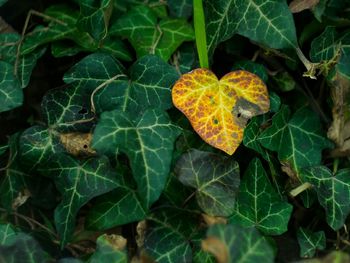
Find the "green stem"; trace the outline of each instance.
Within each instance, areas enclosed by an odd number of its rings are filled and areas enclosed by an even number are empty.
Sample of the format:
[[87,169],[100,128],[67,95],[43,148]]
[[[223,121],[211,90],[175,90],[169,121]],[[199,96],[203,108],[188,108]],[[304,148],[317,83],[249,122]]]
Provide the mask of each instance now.
[[293,197],[295,197],[304,191],[310,188],[311,188],[312,185],[310,183],[306,182],[307,183],[304,183],[291,191],[290,190],[290,195]]
[[196,42],[197,50],[201,69],[202,68],[209,68],[206,37],[205,25],[205,21],[202,0],[195,0],[193,1],[194,13],[194,25]]
[[339,158],[335,158],[337,159],[334,159],[333,164],[333,174],[335,175],[337,173],[338,169],[339,162]]

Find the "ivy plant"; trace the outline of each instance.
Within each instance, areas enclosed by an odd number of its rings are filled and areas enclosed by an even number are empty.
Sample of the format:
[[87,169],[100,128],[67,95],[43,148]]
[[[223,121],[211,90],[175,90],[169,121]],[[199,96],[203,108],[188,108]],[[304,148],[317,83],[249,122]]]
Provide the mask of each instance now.
[[220,262],[300,262],[310,257],[315,262],[348,262],[350,250],[349,227],[350,199],[350,5],[347,0],[302,1],[298,0],[124,0],[96,0],[32,1],[0,0],[0,262],[161,262]]

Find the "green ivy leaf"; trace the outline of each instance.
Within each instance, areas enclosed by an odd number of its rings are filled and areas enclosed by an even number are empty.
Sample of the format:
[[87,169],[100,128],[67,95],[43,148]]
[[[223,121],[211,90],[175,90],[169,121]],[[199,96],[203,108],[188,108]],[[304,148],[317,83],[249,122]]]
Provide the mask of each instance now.
[[336,38],[338,38],[337,31],[336,33],[335,27],[328,26],[321,35],[320,35],[312,40],[310,52],[310,57],[313,62],[318,62],[327,61],[331,59],[336,55],[337,51],[337,43]]
[[[16,233],[11,225],[12,224],[0,224],[0,247],[3,245],[12,245],[16,240]],[[1,255],[0,257],[1,259]]]
[[0,112],[7,111],[17,107],[21,106],[23,102],[23,92],[21,88],[21,85],[18,79],[14,75],[14,69],[12,65],[8,63],[0,61]]
[[46,262],[50,262],[50,256],[42,249],[38,243],[34,238],[27,234],[21,233],[16,234],[12,243],[8,244],[0,245],[0,262],[13,263],[31,263]]
[[9,144],[9,152],[10,152],[6,169],[0,185],[0,201],[3,207],[9,211],[16,209],[18,205],[15,201],[18,197],[22,195],[22,193],[26,187],[24,176],[25,177],[29,175],[25,171],[21,165],[19,156],[18,141],[19,134],[18,133],[10,137]]
[[80,208],[93,198],[103,194],[117,187],[118,187],[117,176],[115,172],[111,169],[108,159],[106,157],[96,158],[91,158],[80,162],[67,155],[61,154],[55,156],[46,168],[40,169],[41,172],[54,178],[57,188],[62,195],[62,200],[55,210],[55,224],[61,240],[61,245],[62,247],[70,241],[75,225],[75,218]]
[[91,263],[109,262],[110,263],[127,263],[128,261],[127,250],[120,246],[126,245],[126,241],[123,237],[114,235],[109,235],[105,234],[97,238],[97,246],[96,250],[88,262]]
[[193,9],[193,1],[191,0],[168,0],[167,3],[170,13],[170,15],[177,17],[185,18],[187,19],[192,15]]
[[98,1],[90,0],[79,0],[80,8],[80,15],[77,22],[77,26],[83,31],[88,32],[95,40],[99,41],[105,38],[107,34],[110,16],[111,16],[113,8],[113,0],[102,0]]
[[192,187],[196,189],[196,199],[199,205],[204,212],[210,215],[221,216],[228,216],[232,214],[234,210],[235,198],[239,183],[239,167],[237,162],[227,157],[207,152],[203,152],[196,150],[191,150],[191,151],[181,156],[176,165],[175,172],[180,180],[184,185]]
[[[20,55],[18,59],[16,78],[18,79],[22,89],[28,86],[33,68],[34,68],[38,59],[45,53],[46,49],[44,48],[39,48],[35,50],[30,54],[26,55]],[[20,35],[16,33],[7,33],[3,34],[0,34],[0,59],[10,64],[14,67],[16,62],[18,44],[20,40]]]
[[350,182],[349,184],[350,169],[345,169],[339,170],[334,176],[332,173],[327,167],[323,166],[316,166],[312,167],[307,167],[301,171],[301,177],[303,181],[311,183],[314,187],[314,189],[317,193],[317,196],[320,203],[326,211],[326,218],[327,222],[334,230],[338,230],[343,226],[346,219],[350,212]]
[[30,170],[35,167],[45,165],[49,161],[52,156],[57,153],[61,153],[65,151],[63,147],[60,143],[58,137],[58,133],[52,129],[48,129],[42,126],[36,126],[30,127],[21,134],[19,143],[21,163],[26,165]]
[[[210,227],[207,231],[207,239],[201,242],[204,250],[212,253],[216,256],[220,256],[220,258],[225,258],[229,262],[274,262],[274,250],[271,246],[270,242],[264,237],[254,228],[244,228],[234,225],[221,225],[217,224]],[[225,254],[218,255],[219,251],[225,251]]]
[[192,258],[192,249],[189,241],[194,234],[198,231],[198,217],[189,211],[182,210],[171,208],[173,209],[168,208],[151,215],[148,220],[147,230],[145,235],[144,248],[146,252],[155,262],[164,263],[191,262]]
[[235,12],[232,19],[236,23],[237,33],[271,48],[278,49],[289,48],[293,49],[297,47],[297,39],[293,17],[286,2],[287,1],[277,1],[271,0],[267,1],[261,0],[227,0],[224,2],[229,2],[232,4],[232,8]]
[[126,111],[134,117],[137,117],[149,108],[158,108],[166,110],[172,107],[171,92],[171,88],[179,76],[175,69],[158,57],[153,55],[147,55],[136,61],[129,69],[129,80],[123,80],[116,82],[115,86],[111,85],[106,87],[95,95],[94,99],[97,113],[118,109],[122,111]]
[[148,54],[153,54],[157,55],[166,61],[167,61],[175,50],[185,41],[190,41],[194,39],[194,33],[192,28],[185,20],[179,19],[162,19],[158,24],[156,14],[148,7],[141,5],[135,7],[121,17],[114,23],[112,25],[110,29],[110,34],[125,37],[127,37],[131,44],[135,48],[138,58]]
[[235,13],[236,6],[233,0],[221,0],[213,1],[207,0],[204,1],[205,11],[206,29],[207,39],[207,44],[208,54],[210,58],[213,54],[215,49],[218,44],[232,37],[235,32],[236,34],[237,25],[235,24],[236,20]]
[[246,147],[254,150],[260,154],[266,160],[268,159],[268,155],[266,151],[262,146],[258,140],[258,138],[260,135],[262,131],[261,125],[264,123],[264,117],[262,116],[255,116],[257,117],[253,117],[247,125],[244,131],[243,142],[244,146],[246,146]]
[[43,119],[51,129],[54,129],[62,131],[70,131],[74,130],[87,131],[91,130],[91,123],[83,120],[92,120],[93,114],[91,111],[90,97],[90,93],[83,90],[78,86],[69,86],[71,87],[53,89],[47,92],[41,103]]
[[297,232],[297,237],[300,248],[300,256],[303,257],[310,257],[310,258],[314,256],[317,249],[319,250],[323,250],[326,246],[326,239],[324,231],[315,232],[311,232],[311,231],[300,227]]
[[318,116],[307,108],[303,108],[299,110],[292,116],[288,106],[283,105],[278,113],[276,113],[272,120],[272,125],[263,132],[258,138],[259,142],[266,148],[273,151],[277,151],[280,162],[291,167],[297,174],[303,167],[320,164],[321,160],[321,153],[323,149],[331,147],[331,144],[323,135],[320,123]]
[[171,123],[167,114],[163,111],[159,109],[148,110],[138,119],[133,119],[126,113],[116,110],[102,113],[99,121],[94,131],[92,147],[101,153],[107,154],[114,157],[118,149],[127,154],[131,164],[133,175],[138,187],[138,191],[145,207],[149,207],[152,203],[158,199],[165,185],[169,173],[172,156],[174,142],[180,132],[179,128],[175,126]]
[[0,156],[6,152],[9,147],[7,144],[5,145],[1,145],[0,148]]
[[133,222],[139,221],[143,220],[146,216],[146,212],[141,204],[137,195],[135,191],[131,188],[123,187],[124,188],[119,188],[105,195],[98,198],[90,210],[86,218],[86,224],[87,228],[95,230],[103,230]]
[[[112,80],[113,81],[108,85],[111,85],[118,80],[113,80],[115,76],[124,74],[125,69],[119,61],[111,56],[107,54],[99,53],[94,53],[87,56],[81,60],[65,73],[63,79],[65,83],[74,85],[78,87],[83,90],[91,92],[100,85],[104,83]],[[122,75],[120,78],[123,79]]]
[[293,207],[287,201],[282,201],[280,197],[273,188],[259,159],[256,158],[251,161],[245,173],[241,183],[235,205],[235,211],[229,220],[231,223],[241,225],[244,227],[249,227],[254,226],[265,234],[272,235],[279,235],[287,231],[289,221]]

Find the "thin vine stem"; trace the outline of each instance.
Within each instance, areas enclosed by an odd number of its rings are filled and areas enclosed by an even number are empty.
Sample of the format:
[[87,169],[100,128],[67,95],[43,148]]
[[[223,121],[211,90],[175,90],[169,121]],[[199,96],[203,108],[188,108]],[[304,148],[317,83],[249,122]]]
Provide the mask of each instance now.
[[193,1],[194,19],[194,25],[196,42],[197,50],[201,69],[202,68],[209,68],[208,54],[207,49],[206,33],[205,26],[205,20],[202,0],[195,0]]

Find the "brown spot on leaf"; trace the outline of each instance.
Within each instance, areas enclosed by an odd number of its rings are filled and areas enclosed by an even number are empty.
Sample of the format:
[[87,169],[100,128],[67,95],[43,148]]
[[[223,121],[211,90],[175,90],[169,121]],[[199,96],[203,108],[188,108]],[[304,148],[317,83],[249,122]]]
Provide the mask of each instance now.
[[203,250],[212,254],[213,254],[216,259],[218,263],[228,263],[229,256],[229,252],[226,245],[220,240],[218,238],[214,237],[207,237],[204,241],[203,239],[201,245]]

